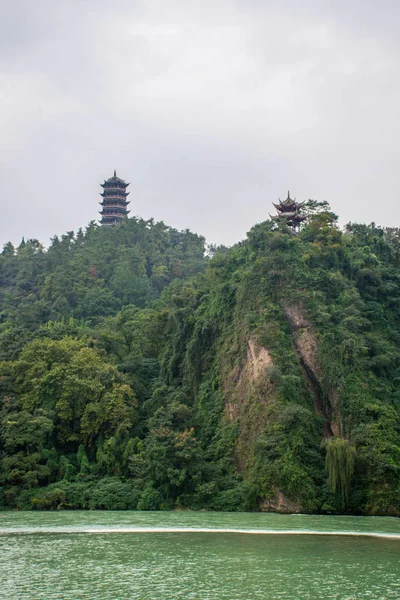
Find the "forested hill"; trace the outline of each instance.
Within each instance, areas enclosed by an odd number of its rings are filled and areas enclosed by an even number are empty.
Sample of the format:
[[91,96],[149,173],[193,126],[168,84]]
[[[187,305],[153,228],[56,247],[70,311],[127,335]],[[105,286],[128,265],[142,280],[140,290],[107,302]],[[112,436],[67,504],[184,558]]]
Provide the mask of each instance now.
[[204,269],[205,239],[188,231],[180,232],[167,226],[163,223],[133,218],[123,222],[119,227],[101,227],[94,222],[90,223],[85,231],[69,232],[61,237],[54,237],[47,251],[38,240],[23,241],[16,250],[11,243],[6,244],[0,257],[0,305],[2,358],[12,358],[12,343],[19,352],[22,343],[42,326],[62,323],[93,324],[105,317],[115,315],[123,306],[132,305],[142,308],[160,295],[161,291],[173,281],[192,276]]
[[114,228],[100,228],[92,223],[87,230],[53,239],[46,252],[36,240],[23,243],[16,250],[8,243],[0,256],[0,387],[1,401],[0,460],[0,502],[4,508],[196,509],[231,510],[266,510],[400,515],[400,230],[351,224],[341,231],[327,205],[310,202],[305,206],[310,219],[297,236],[284,225],[270,221],[254,226],[243,243],[205,258],[204,239],[187,231],[181,233],[157,222],[131,219]]

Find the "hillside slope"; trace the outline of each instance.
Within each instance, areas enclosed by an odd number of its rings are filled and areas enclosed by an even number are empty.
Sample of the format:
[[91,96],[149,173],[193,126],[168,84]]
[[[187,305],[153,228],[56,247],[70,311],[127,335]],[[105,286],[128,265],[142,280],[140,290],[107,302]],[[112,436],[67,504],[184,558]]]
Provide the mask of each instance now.
[[[22,289],[10,265],[23,257],[24,247],[10,258],[5,247],[1,264],[4,323],[0,332],[1,431],[3,505],[24,508],[114,508],[163,509],[182,507],[222,510],[277,510],[285,512],[344,512],[399,515],[400,426],[399,349],[400,318],[399,231],[374,226],[349,225],[343,233],[337,228],[334,215],[327,211],[314,214],[298,236],[270,221],[254,226],[246,241],[207,260],[203,259],[203,240],[186,231],[180,239],[181,271],[174,276],[175,245],[157,246],[159,264],[139,270],[137,256],[147,252],[141,240],[132,235],[118,250],[109,247],[125,236],[130,222],[110,233],[95,232],[97,251],[81,248],[79,262],[87,278],[101,273],[101,295],[95,284],[91,300],[70,302],[67,291],[79,289],[76,273],[71,270],[62,295],[56,285],[65,267],[44,277],[39,267],[34,300],[28,303],[31,290]],[[141,289],[145,272],[152,292],[124,294],[126,290]],[[55,305],[63,297],[62,307],[49,313],[49,298]],[[103,298],[106,309],[98,310],[97,298]],[[46,262],[54,251],[49,249],[40,260]],[[115,253],[113,267],[108,269],[109,255]],[[25,317],[33,305],[35,319]],[[65,261],[65,247],[58,256]]]

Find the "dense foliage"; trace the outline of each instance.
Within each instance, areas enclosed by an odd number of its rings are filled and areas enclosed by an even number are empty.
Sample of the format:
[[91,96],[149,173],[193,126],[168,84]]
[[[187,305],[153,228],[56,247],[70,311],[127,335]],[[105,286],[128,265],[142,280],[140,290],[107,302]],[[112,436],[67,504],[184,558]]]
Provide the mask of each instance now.
[[116,228],[101,228],[92,223],[86,230],[53,239],[47,251],[35,240],[24,241],[17,249],[6,243],[0,258],[0,505],[20,508],[163,509],[182,507],[221,510],[289,510],[391,514],[400,514],[400,230],[352,224],[340,231],[327,204],[308,202],[309,221],[296,236],[287,226],[270,221],[254,226],[243,243],[205,255],[204,239],[187,231],[179,232],[159,223],[130,218]]

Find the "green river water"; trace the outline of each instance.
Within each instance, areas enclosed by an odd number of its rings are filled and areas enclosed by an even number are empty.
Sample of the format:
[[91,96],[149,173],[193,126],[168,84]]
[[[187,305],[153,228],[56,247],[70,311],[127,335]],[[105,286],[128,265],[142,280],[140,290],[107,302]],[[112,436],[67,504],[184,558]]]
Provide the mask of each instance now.
[[150,512],[6,512],[0,513],[0,600],[78,600],[83,599],[120,600],[131,599],[262,600],[351,599],[375,600],[400,599],[400,520],[392,518],[343,517],[238,513]]

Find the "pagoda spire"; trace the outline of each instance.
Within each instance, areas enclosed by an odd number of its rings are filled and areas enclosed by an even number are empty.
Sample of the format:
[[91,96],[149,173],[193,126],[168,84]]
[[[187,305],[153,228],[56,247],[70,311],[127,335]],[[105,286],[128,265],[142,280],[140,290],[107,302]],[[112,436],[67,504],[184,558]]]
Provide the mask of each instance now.
[[104,226],[112,226],[118,224],[123,218],[127,216],[130,211],[127,210],[127,207],[130,202],[126,199],[129,194],[125,189],[130,185],[116,175],[116,169],[114,169],[114,175],[102,184],[100,184],[104,191],[100,194],[102,198],[101,204],[102,208],[100,212],[101,216],[101,224]]

